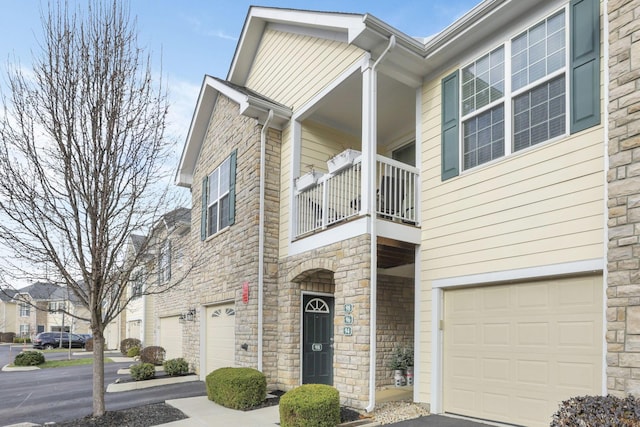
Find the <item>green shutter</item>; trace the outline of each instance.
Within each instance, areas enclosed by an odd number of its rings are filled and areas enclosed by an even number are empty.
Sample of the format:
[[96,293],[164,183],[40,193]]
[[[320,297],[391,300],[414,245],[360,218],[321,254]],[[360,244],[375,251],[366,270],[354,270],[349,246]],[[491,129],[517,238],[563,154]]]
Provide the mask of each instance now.
[[208,176],[205,176],[202,181],[202,192],[201,199],[202,203],[201,212],[201,240],[205,240],[207,236],[207,207],[208,185]]
[[600,9],[600,0],[572,0],[570,6],[570,133],[575,133],[596,125],[600,124]]
[[229,197],[229,225],[233,225],[235,221],[235,198],[236,176],[237,150],[231,153],[230,160],[230,166]]
[[442,133],[441,150],[441,175],[442,181],[452,178],[459,174],[459,108],[458,83],[459,75],[458,70],[443,79],[441,84],[442,124],[441,135]]

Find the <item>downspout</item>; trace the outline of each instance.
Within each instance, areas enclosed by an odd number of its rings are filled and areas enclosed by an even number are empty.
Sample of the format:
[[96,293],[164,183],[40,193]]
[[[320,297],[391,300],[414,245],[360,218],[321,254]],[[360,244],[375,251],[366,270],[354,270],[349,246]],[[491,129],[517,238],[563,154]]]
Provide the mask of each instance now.
[[260,153],[260,173],[259,196],[259,245],[258,249],[259,253],[258,260],[258,349],[258,356],[257,369],[262,372],[263,368],[263,305],[264,271],[264,234],[265,222],[264,218],[265,214],[265,196],[266,142],[269,126],[274,114],[271,108],[261,130]]
[[[603,151],[603,188],[604,186],[603,227],[604,232],[603,241],[604,264],[603,273],[603,306],[602,325],[605,332],[607,331],[607,321],[606,317],[608,301],[607,302],[608,274],[608,244],[609,240],[608,215],[608,199],[609,195],[607,178],[610,165],[609,158],[609,118],[608,107],[610,98],[609,95],[609,80],[610,76],[609,67],[606,66],[609,56],[609,27],[608,0],[604,0],[603,5],[603,61],[605,64],[603,74],[604,97],[603,104],[603,112],[604,116],[603,121],[604,144]],[[607,395],[607,374],[606,370],[607,362],[607,345],[605,333],[603,334],[602,341],[602,390],[603,395]]]
[[[376,368],[377,356],[376,358],[377,347],[376,343],[377,337],[377,263],[377,230],[376,197],[370,197],[371,232],[370,241],[370,351],[369,394],[369,403],[365,410],[370,413],[375,408]],[[367,125],[371,127],[370,135],[374,137],[369,142],[372,144],[368,161],[371,166],[370,170],[370,185],[369,187],[372,193],[376,186],[377,130],[377,67],[388,53],[396,46],[396,37],[392,34],[389,39],[389,43],[385,49],[371,67],[371,81],[369,89],[371,94],[370,100],[372,107],[368,109],[370,115],[367,119]]]

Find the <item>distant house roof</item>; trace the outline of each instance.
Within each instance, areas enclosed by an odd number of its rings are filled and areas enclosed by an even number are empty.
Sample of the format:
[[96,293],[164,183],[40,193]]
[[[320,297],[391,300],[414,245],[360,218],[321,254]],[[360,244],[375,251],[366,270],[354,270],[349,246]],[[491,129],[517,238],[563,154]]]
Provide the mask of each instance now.
[[3,289],[1,290],[0,291],[0,301],[9,302],[13,299],[14,296],[17,291],[16,291],[12,289]]
[[188,208],[180,207],[163,215],[163,220],[167,228],[170,229],[183,225],[189,226],[191,223],[191,210]]
[[67,293],[66,289],[56,284],[45,282],[38,282],[21,289],[17,290],[15,294],[29,295],[32,300],[37,301],[62,300],[67,298]]
[[130,235],[131,243],[136,254],[137,253],[138,253],[144,242],[146,238],[146,236],[142,235],[132,234]]

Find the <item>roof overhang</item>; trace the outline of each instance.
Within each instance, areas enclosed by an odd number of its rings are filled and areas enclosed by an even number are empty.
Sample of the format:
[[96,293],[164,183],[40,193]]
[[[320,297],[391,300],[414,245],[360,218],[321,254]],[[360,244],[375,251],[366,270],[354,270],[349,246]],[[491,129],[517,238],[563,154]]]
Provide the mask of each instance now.
[[264,124],[271,110],[275,113],[268,125],[279,130],[290,118],[292,113],[290,109],[281,105],[239,89],[221,80],[207,75],[204,79],[183,150],[175,179],[176,185],[190,188],[193,182],[193,175],[198,157],[205,138],[211,116],[218,97],[221,93],[239,105],[239,114],[256,119],[260,124]]

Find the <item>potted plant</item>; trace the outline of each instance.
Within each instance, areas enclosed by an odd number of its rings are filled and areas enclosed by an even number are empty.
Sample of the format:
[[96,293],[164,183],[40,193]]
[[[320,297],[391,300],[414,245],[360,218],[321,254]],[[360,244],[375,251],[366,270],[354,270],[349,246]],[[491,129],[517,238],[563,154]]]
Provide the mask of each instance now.
[[403,360],[404,368],[406,371],[406,375],[407,385],[412,386],[414,377],[414,351],[412,347],[407,347],[403,349]]
[[316,184],[319,178],[321,178],[324,174],[321,172],[311,169],[310,171],[302,175],[295,180],[295,186],[297,191],[302,191]]
[[330,173],[335,173],[353,164],[356,158],[361,155],[360,151],[352,149],[347,149],[332,158],[327,161],[327,166]]
[[405,361],[404,349],[401,347],[395,347],[392,352],[388,364],[389,368],[394,371],[394,384],[396,387],[400,387],[404,385],[406,380],[404,375]]

